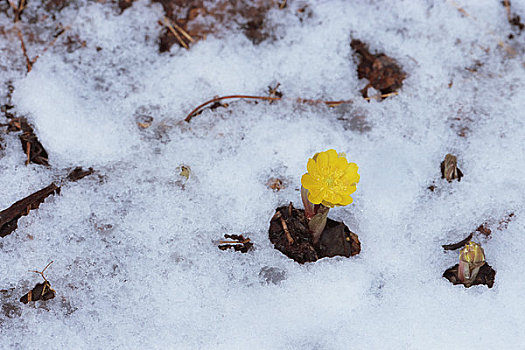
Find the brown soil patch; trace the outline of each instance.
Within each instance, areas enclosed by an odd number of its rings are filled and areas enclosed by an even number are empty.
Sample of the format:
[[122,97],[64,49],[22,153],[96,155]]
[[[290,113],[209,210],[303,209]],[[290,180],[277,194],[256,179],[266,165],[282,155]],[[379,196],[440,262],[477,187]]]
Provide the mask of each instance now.
[[402,87],[403,81],[406,77],[406,73],[401,68],[395,59],[392,58],[383,53],[375,54],[370,53],[367,45],[361,41],[355,39],[351,41],[351,48],[360,56],[360,62],[357,69],[359,79],[366,79],[370,81],[361,91],[363,97],[367,98],[368,94],[367,90],[371,87],[379,91],[383,94],[388,94],[396,92]]
[[295,209],[290,202],[290,205],[277,208],[276,213],[271,220],[269,231],[269,237],[275,248],[290,258],[300,263],[313,262],[321,258],[339,256],[349,257],[359,254],[361,248],[358,236],[349,229],[343,222],[339,222],[329,219],[325,228],[321,235],[318,246],[313,244],[306,217],[303,209]]
[[[476,278],[472,285],[486,285],[490,288],[492,288],[495,280],[495,276],[496,272],[491,266],[485,263],[480,269]],[[461,284],[465,284],[459,281],[458,272],[459,264],[457,264],[452,267],[448,269],[444,272],[443,276],[450,281],[453,285]],[[468,287],[465,285],[467,289]]]

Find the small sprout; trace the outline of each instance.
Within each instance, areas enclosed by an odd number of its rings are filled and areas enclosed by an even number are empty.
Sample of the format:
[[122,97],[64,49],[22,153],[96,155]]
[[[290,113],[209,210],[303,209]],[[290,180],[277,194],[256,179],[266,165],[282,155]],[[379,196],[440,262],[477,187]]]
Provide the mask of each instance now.
[[356,185],[361,178],[357,172],[358,166],[354,163],[349,163],[346,158],[346,154],[338,154],[335,150],[331,149],[328,151],[317,153],[307,162],[307,173],[302,176],[301,182],[302,186],[301,193],[303,203],[305,207],[305,213],[309,223],[309,228],[312,234],[314,245],[318,242],[321,234],[326,225],[327,217],[329,209],[335,206],[345,206],[352,203],[353,199],[350,195],[356,191]]
[[191,174],[191,170],[189,166],[182,164],[176,168],[177,179],[175,180],[175,184],[184,190],[185,186],[189,179]]
[[446,179],[448,182],[452,182],[454,179],[458,179],[458,181],[461,181],[461,177],[463,177],[463,174],[459,168],[457,168],[457,157],[451,154],[447,154],[444,160],[441,164],[441,166],[442,178]]
[[54,298],[56,293],[54,289],[52,289],[49,281],[45,278],[44,271],[54,262],[52,261],[41,271],[31,271],[41,275],[45,282],[36,284],[34,288],[20,298],[20,302],[26,304],[31,301],[43,300],[44,301]]
[[466,287],[470,287],[475,280],[481,267],[485,264],[485,257],[483,248],[481,248],[480,244],[470,241],[461,249],[459,257],[459,262],[458,275],[460,282],[464,283]]
[[179,168],[179,175],[186,178],[186,180],[188,180],[190,176],[191,171],[190,167],[185,165],[181,165]]

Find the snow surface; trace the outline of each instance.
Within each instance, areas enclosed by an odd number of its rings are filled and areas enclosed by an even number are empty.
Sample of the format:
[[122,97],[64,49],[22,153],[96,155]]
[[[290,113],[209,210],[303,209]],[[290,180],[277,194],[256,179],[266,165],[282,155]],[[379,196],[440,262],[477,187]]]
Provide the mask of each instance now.
[[[276,28],[276,38],[254,46],[239,29],[211,35],[186,50],[174,45],[170,53],[158,54],[159,19],[164,15],[161,6],[140,0],[121,14],[114,3],[77,2],[56,14],[69,33],[85,40],[86,46],[69,52],[59,41],[40,57],[28,75],[9,13],[0,13],[1,40],[0,79],[3,99],[8,79],[13,81],[16,113],[27,116],[49,154],[50,166],[26,165],[17,135],[5,133],[0,162],[0,206],[4,208],[67,174],[67,167],[94,167],[99,174],[63,186],[61,195],[48,198],[39,209],[20,219],[17,231],[0,240],[0,289],[12,291],[2,295],[2,305],[17,305],[17,315],[0,313],[0,344],[6,349],[435,349],[468,347],[524,349],[525,279],[521,263],[525,250],[525,134],[523,115],[525,108],[524,35],[506,39],[512,31],[500,1],[288,1],[288,8],[270,10],[267,24]],[[360,167],[361,180],[351,206],[331,210],[330,217],[344,221],[361,239],[362,251],[357,257],[325,259],[301,266],[274,249],[268,238],[269,221],[276,207],[292,202],[301,208],[299,188],[308,157],[330,148],[343,152]],[[457,262],[458,252],[444,252],[440,245],[459,241],[486,220],[497,221],[513,211],[515,215],[506,229],[493,228],[492,238],[481,240],[489,263],[497,272],[494,288],[452,286],[441,274]],[[349,46],[352,37],[368,42],[372,52],[384,52],[397,60],[408,74],[399,95],[380,102],[363,100],[358,91],[367,83],[357,79],[357,61]],[[181,122],[192,108],[215,96],[239,93],[262,95],[278,81],[287,100],[274,103],[230,101],[229,107],[204,111],[189,123]],[[23,306],[17,299],[42,278],[28,270],[40,269],[54,259],[46,274],[58,296],[52,300]],[[247,234],[255,244],[255,250],[247,254],[216,249],[223,234]],[[440,179],[439,164],[448,152],[456,154],[465,178],[450,184]],[[354,99],[354,103],[333,108],[296,104],[297,97],[329,100]],[[266,187],[270,177],[281,177],[288,187],[276,193]],[[142,116],[153,116],[153,124],[145,130],[136,126]],[[187,183],[176,170],[182,164],[192,167]],[[513,0],[513,10],[525,17],[525,3]],[[297,9],[308,4],[312,17],[297,17]],[[40,53],[45,44],[27,45],[31,57]],[[38,11],[28,1],[27,17]],[[469,127],[464,138],[457,135],[461,127]],[[355,121],[358,115],[365,117],[364,127]],[[431,183],[438,187],[434,193],[426,189]]]

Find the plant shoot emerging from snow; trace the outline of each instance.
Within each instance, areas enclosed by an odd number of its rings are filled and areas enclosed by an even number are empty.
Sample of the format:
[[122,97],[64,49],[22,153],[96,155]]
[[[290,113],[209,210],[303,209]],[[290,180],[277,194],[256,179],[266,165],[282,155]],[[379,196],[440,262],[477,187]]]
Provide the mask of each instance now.
[[485,263],[485,257],[483,248],[477,243],[471,241],[466,244],[464,248],[461,249],[459,259],[460,260],[459,264],[458,275],[461,282],[465,283],[466,286],[471,286],[475,279],[478,274],[479,270]]
[[317,153],[307,161],[307,173],[302,176],[301,182],[302,186],[301,193],[306,215],[309,222],[309,228],[313,236],[314,244],[318,242],[321,233],[325,227],[328,211],[335,206],[344,206],[350,204],[353,200],[350,195],[356,191],[356,185],[361,178],[357,172],[358,166],[354,163],[349,163],[344,153],[337,153],[335,150],[331,149],[324,152]]

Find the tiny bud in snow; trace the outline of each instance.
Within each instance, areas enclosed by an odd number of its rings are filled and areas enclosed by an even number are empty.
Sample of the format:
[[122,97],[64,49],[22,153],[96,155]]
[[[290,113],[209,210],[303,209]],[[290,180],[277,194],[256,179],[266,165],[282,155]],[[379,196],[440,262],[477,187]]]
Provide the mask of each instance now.
[[449,182],[450,182],[455,179],[458,179],[458,181],[461,181],[461,177],[463,177],[463,174],[459,168],[457,168],[457,157],[451,154],[447,154],[444,160],[441,164],[442,179],[443,178],[444,178]]
[[483,248],[477,243],[471,241],[466,244],[464,248],[461,249],[459,259],[459,263],[458,274],[460,281],[468,287],[474,282],[478,273],[480,268],[485,264],[485,257]]
[[186,178],[187,179],[189,179],[191,171],[189,166],[183,165],[182,164],[179,168],[179,175]]

